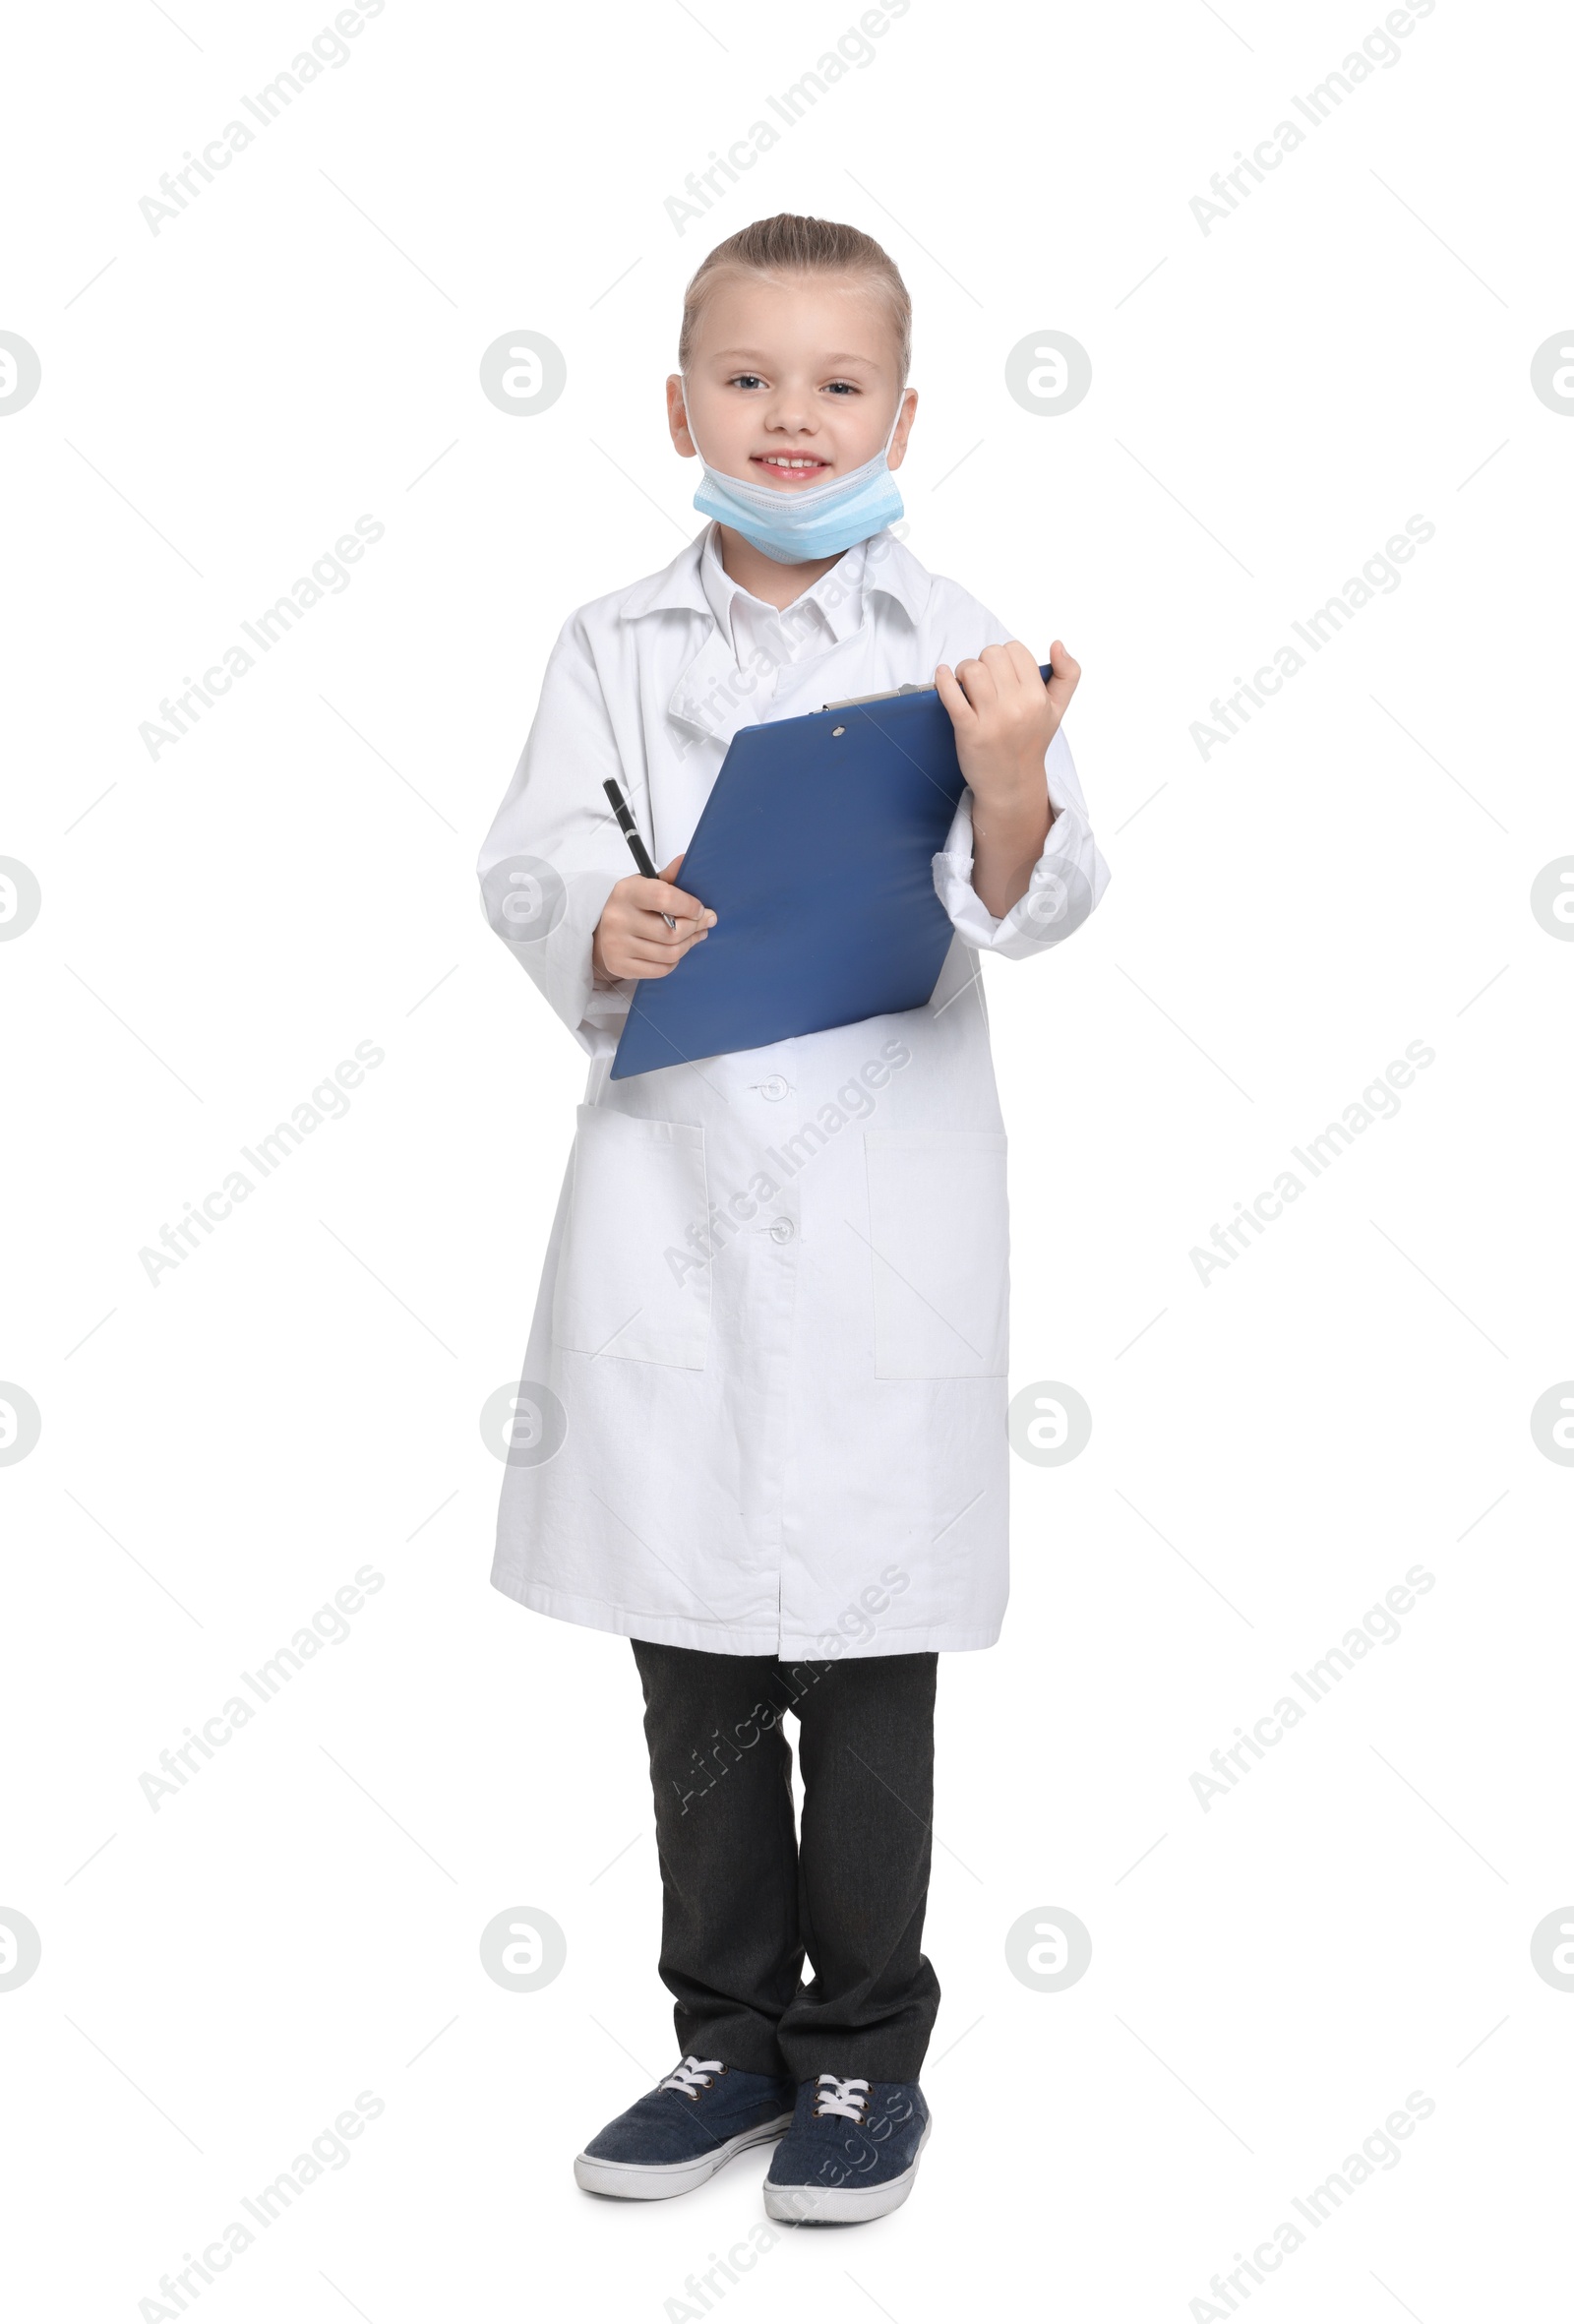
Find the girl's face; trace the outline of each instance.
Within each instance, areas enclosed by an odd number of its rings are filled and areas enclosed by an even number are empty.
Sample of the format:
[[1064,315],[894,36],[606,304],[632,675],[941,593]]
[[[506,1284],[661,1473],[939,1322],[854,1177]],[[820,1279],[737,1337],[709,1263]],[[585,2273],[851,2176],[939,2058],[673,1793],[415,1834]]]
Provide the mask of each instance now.
[[[853,276],[790,275],[776,279],[728,275],[711,296],[687,378],[674,373],[667,382],[669,423],[675,448],[685,457],[701,456],[718,472],[789,493],[847,474],[880,453],[898,406],[897,351],[893,330],[868,284]],[[901,416],[888,455],[889,468],[900,466],[916,406],[916,391],[901,394]]]

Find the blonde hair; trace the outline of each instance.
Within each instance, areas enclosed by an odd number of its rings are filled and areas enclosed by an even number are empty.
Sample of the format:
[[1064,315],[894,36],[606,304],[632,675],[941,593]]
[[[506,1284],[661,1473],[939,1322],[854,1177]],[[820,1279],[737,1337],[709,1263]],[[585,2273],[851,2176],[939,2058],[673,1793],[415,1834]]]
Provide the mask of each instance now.
[[768,278],[790,274],[849,274],[863,277],[884,308],[896,338],[900,387],[905,389],[911,360],[912,313],[910,296],[897,267],[879,244],[856,227],[813,217],[780,214],[743,228],[710,251],[686,286],[678,350],[678,370],[686,373],[713,291],[724,274],[751,274]]

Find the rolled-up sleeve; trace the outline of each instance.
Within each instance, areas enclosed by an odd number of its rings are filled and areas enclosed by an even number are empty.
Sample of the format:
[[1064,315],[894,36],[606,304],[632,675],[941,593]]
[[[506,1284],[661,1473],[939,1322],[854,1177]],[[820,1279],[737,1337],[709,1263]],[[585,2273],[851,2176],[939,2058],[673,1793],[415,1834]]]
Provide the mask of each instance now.
[[992,916],[973,885],[974,858],[971,788],[964,789],[942,850],[933,858],[934,886],[960,938],[971,948],[1012,958],[1030,957],[1061,942],[1085,922],[1101,898],[1111,875],[1093,837],[1085,803],[1064,730],[1058,730],[1046,755],[1045,773],[1053,820],[1026,891],[1002,918]]
[[546,664],[538,708],[516,768],[483,844],[476,865],[486,919],[584,1049],[594,1057],[615,1044],[634,990],[634,979],[602,987],[594,979],[591,954],[593,935],[613,887],[636,868],[602,787],[608,777],[617,778],[634,805],[629,771],[622,763],[582,617],[575,613],[563,628]]

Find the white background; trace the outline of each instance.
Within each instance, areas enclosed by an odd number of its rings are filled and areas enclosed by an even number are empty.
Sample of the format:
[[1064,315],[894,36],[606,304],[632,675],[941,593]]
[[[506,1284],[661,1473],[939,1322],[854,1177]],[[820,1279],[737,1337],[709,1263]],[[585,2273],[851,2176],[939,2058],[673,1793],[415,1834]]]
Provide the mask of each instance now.
[[[636,1679],[626,1643],[529,1616],[487,1586],[500,1470],[478,1414],[517,1371],[584,1059],[482,923],[472,870],[568,610],[665,564],[699,524],[662,418],[684,281],[716,239],[779,208],[851,219],[885,243],[914,293],[919,414],[902,479],[916,554],[973,590],[1041,654],[1061,635],[1086,669],[1068,729],[1114,884],[1063,952],[987,968],[1013,1176],[1013,1387],[1068,1380],[1093,1407],[1092,1443],[1066,1468],[1013,1467],[1013,1601],[997,1649],[942,1660],[930,1950],[945,1993],[925,2081],[937,2123],[913,2201],[861,2232],[785,2235],[712,2304],[731,2316],[949,2319],[963,2310],[1178,2320],[1414,2091],[1435,2111],[1248,2302],[1285,2321],[1544,2313],[1563,2272],[1574,1999],[1535,1973],[1531,1929],[1569,1902],[1569,1473],[1535,1448],[1530,1407],[1568,1375],[1568,947],[1531,915],[1534,875],[1573,848],[1566,715],[1570,419],[1532,395],[1532,354],[1569,324],[1565,17],[1444,0],[1276,173],[1204,235],[1187,205],[1382,22],[1382,8],[1178,0],[1118,9],[912,8],[750,175],[680,235],[663,204],[856,23],[857,8],[390,6],[281,119],[154,236],[137,205],[331,21],[331,10],[131,0],[13,20],[2,162],[11,255],[0,322],[39,351],[42,389],[0,427],[11,702],[0,850],[33,870],[43,910],[1,955],[10,1199],[0,1367],[41,1409],[37,1449],[1,1473],[8,1828],[0,1899],[41,1931],[40,1969],[0,2000],[9,2313],[126,2319],[364,2090],[383,2115],[194,2305],[219,2319],[655,2318],[761,2215],[757,2155],[680,2203],[615,2206],[576,2192],[573,2152],[673,2061]],[[155,764],[137,730],[365,513],[387,531],[333,595]],[[1436,1585],[1325,1703],[1205,1814],[1188,1780],[1419,1562]],[[138,1781],[366,1563],[387,1580],[333,1646],[155,1813]],[[352,1100],[154,1289],[137,1255],[364,1040],[387,1053]],[[1187,730],[1416,514],[1436,536],[1247,727],[1204,763]],[[1202,1285],[1188,1254],[1415,1040],[1436,1063],[1243,1256]],[[564,349],[568,391],[537,417],[504,415],[478,390],[482,350],[525,328]],[[568,1966],[539,1992],[508,1993],[481,1971],[479,1930],[513,1905],[562,1924]],[[1050,328],[1089,349],[1094,387],[1073,413],[1029,413],[1005,393],[1007,351]],[[1037,1906],[1086,1922],[1093,1966],[1059,1994],[1012,1977],[1004,1931]]]

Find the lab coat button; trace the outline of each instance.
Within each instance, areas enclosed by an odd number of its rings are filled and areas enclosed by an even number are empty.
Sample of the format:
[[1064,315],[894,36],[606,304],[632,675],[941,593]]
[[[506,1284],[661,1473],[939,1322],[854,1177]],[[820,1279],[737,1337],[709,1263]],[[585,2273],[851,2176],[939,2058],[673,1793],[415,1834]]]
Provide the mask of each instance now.
[[779,1244],[784,1244],[793,1238],[795,1231],[793,1220],[784,1216],[779,1216],[770,1223],[769,1231],[771,1238]]
[[757,1086],[762,1097],[771,1101],[778,1101],[788,1093],[788,1083],[781,1075],[772,1075],[762,1081]]

